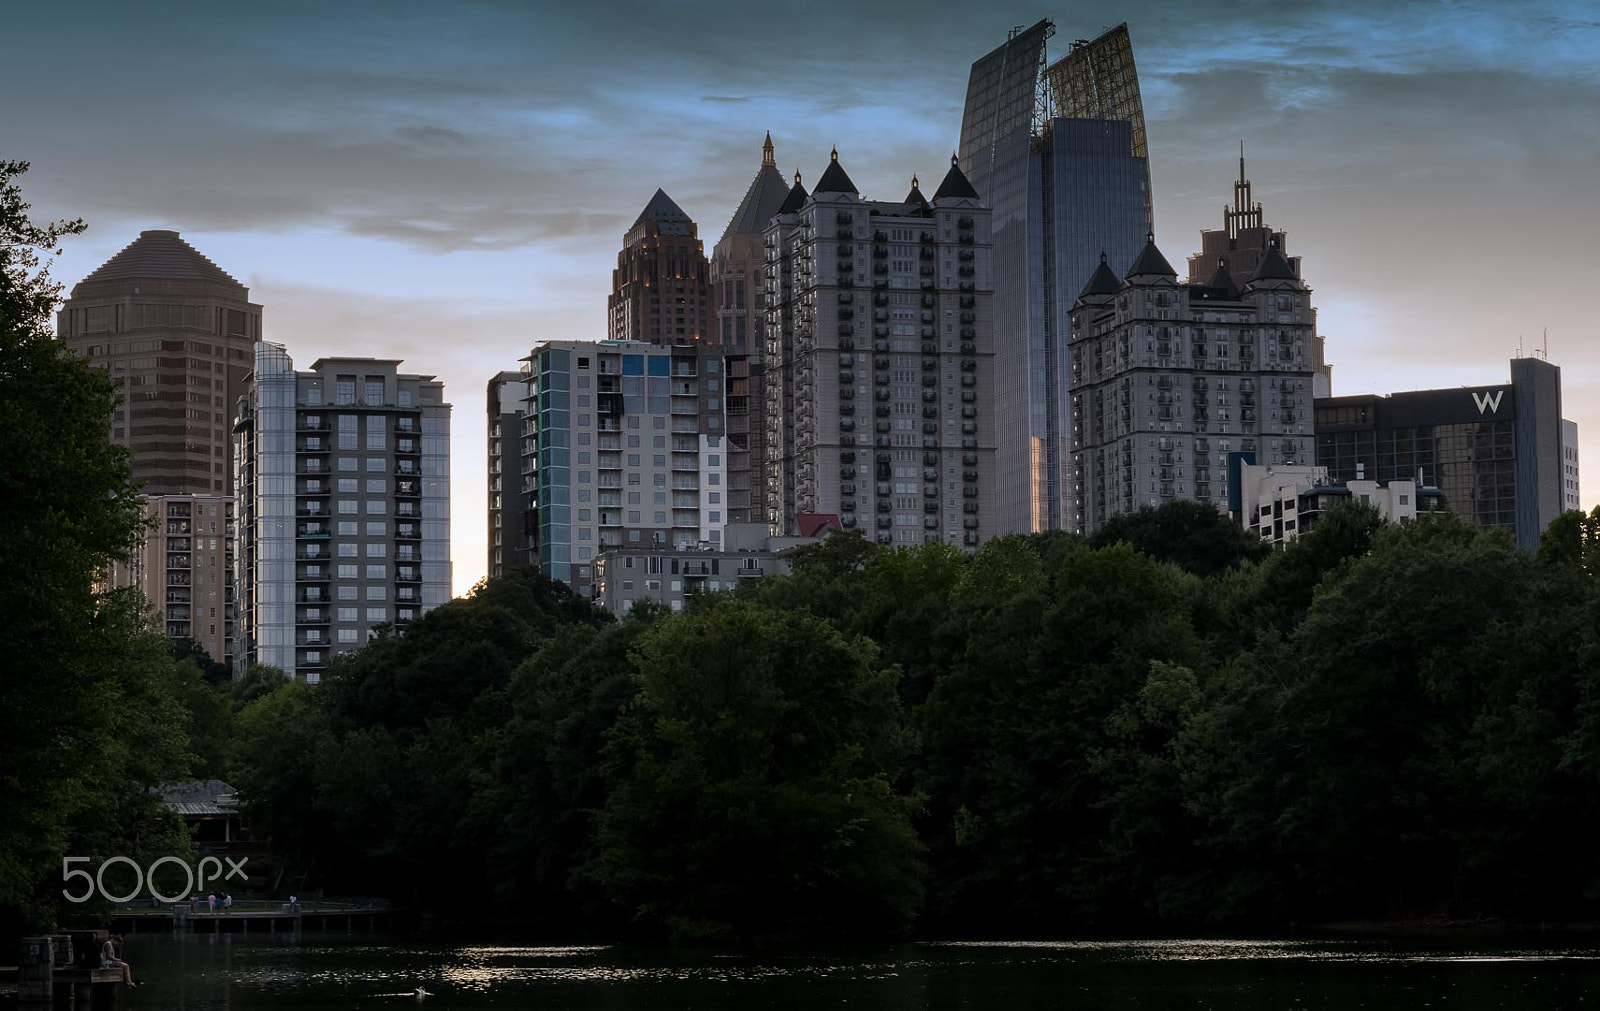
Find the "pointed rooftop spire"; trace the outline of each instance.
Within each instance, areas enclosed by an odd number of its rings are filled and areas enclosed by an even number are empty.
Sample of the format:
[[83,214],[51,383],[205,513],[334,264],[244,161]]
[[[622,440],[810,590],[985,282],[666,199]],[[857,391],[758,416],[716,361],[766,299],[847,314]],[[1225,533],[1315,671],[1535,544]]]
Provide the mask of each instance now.
[[687,215],[665,192],[663,188],[658,188],[634,223],[635,226],[644,221],[689,220]]
[[1121,289],[1121,281],[1115,274],[1108,264],[1106,254],[1101,251],[1098,265],[1079,295],[1079,299],[1097,295],[1114,295]]
[[763,162],[724,233],[724,238],[730,235],[761,235],[788,195],[788,187],[776,166],[769,132],[763,147]]
[[1129,278],[1145,275],[1176,277],[1176,271],[1155,245],[1153,232],[1149,232],[1146,242],[1125,276]]
[[1276,239],[1270,242],[1257,270],[1251,278],[1250,283],[1266,280],[1283,280],[1300,281],[1290,264],[1280,251]]
[[918,177],[914,174],[911,181],[911,188],[903,202],[921,210],[926,210],[929,205],[927,200],[920,190]]
[[952,153],[950,168],[934,194],[933,200],[937,202],[943,198],[960,199],[980,199],[979,194],[967,179],[959,167],[956,154]]
[[820,178],[813,191],[815,194],[824,192],[858,194],[860,193],[845,171],[839,161],[836,145],[831,152],[829,164]]

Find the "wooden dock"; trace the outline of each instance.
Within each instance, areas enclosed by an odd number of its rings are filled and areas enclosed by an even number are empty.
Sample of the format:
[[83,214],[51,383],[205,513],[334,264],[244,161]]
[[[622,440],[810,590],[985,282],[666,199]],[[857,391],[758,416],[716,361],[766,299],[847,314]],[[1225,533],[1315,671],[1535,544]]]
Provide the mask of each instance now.
[[197,933],[265,933],[313,931],[322,932],[337,931],[350,932],[388,929],[393,923],[393,911],[386,905],[372,904],[364,905],[318,902],[301,904],[271,903],[236,904],[232,909],[213,912],[208,909],[197,911],[183,902],[164,909],[128,910],[112,916],[113,927],[126,933],[154,929],[186,930]]

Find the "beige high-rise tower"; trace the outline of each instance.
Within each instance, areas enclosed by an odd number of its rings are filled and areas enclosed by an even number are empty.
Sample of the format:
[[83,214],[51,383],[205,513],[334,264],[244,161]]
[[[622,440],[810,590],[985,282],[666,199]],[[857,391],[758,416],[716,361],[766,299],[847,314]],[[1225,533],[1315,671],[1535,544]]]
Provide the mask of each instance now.
[[231,411],[252,365],[253,343],[260,338],[262,306],[250,302],[248,289],[187,243],[175,231],[149,230],[73,287],[58,315],[57,334],[72,350],[111,372],[122,390],[112,423],[112,441],[130,447],[134,474],[146,494],[228,494],[232,488]]
[[765,139],[761,166],[720,240],[715,245],[710,263],[715,341],[725,353],[728,436],[728,516],[731,523],[765,522],[767,514],[764,490],[765,450],[764,395],[764,233],[791,190],[776,166],[770,133]]

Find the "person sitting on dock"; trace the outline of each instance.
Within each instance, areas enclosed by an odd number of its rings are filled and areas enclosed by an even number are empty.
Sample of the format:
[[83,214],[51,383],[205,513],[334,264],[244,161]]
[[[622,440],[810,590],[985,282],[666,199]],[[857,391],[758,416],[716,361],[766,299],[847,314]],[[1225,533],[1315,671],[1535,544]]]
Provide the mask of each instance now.
[[123,942],[123,937],[119,935],[111,935],[103,945],[101,953],[101,969],[121,968],[123,983],[130,988],[137,988],[131,977],[131,968],[128,963],[118,958],[118,950]]

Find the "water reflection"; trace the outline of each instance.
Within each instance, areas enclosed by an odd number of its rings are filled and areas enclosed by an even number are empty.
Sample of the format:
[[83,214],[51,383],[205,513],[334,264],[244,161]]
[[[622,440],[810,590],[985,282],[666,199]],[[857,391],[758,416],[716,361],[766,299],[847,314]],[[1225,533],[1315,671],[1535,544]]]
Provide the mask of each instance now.
[[490,1007],[703,1009],[857,1007],[897,1009],[1197,1009],[1362,1008],[1387,1011],[1431,1005],[1471,1009],[1600,1007],[1600,950],[1582,943],[1515,946],[1467,942],[1193,939],[1032,942],[931,942],[856,952],[729,953],[570,946],[429,944],[358,935],[226,935],[142,934],[131,937],[127,955],[147,985],[124,1000],[124,1006],[192,1011],[403,1006],[423,987],[428,1009]]

